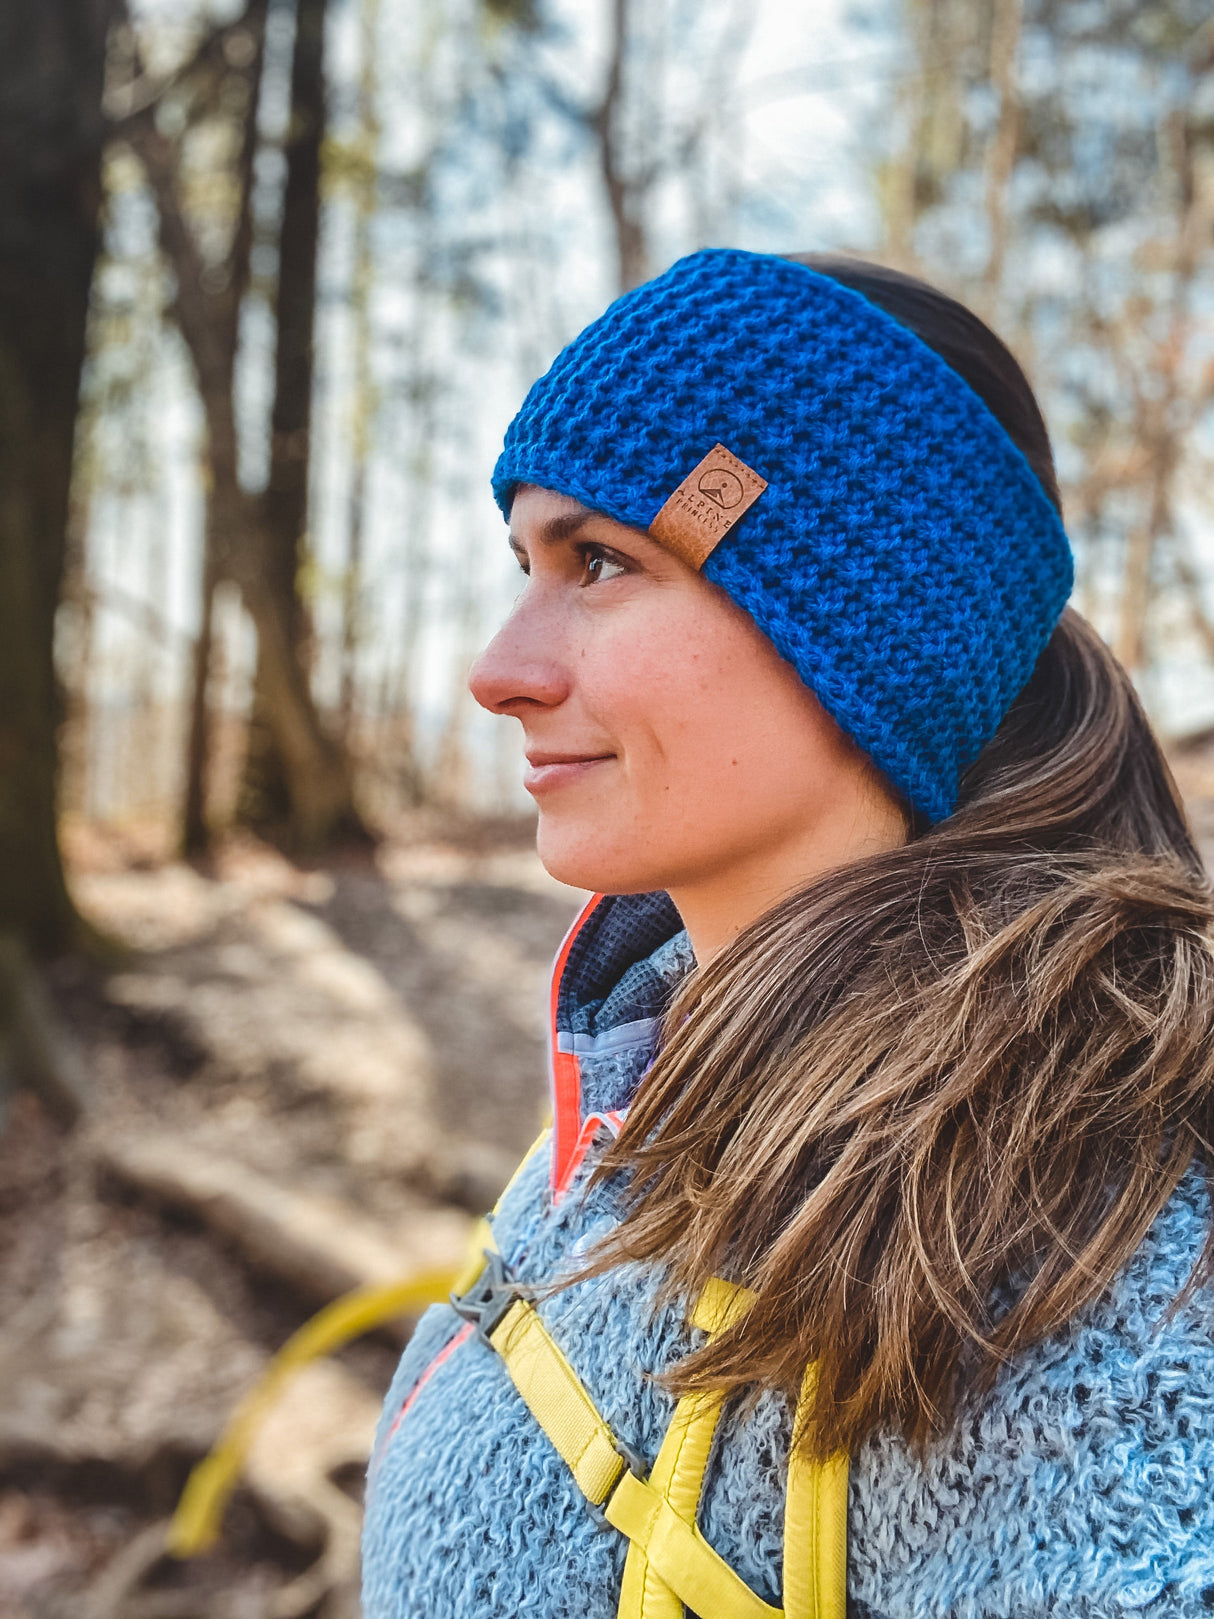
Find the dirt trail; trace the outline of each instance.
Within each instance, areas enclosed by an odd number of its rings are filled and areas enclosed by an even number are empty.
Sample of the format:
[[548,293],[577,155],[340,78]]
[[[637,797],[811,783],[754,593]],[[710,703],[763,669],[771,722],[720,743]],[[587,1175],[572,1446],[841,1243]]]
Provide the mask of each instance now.
[[[544,1104],[544,1020],[549,961],[582,896],[552,883],[526,848],[469,851],[433,843],[387,846],[377,856],[302,873],[263,849],[230,845],[207,877],[183,865],[88,859],[73,876],[81,907],[106,931],[130,945],[129,960],[107,976],[67,962],[54,973],[53,997],[83,1052],[93,1099],[89,1119],[70,1136],[55,1129],[30,1096],[15,1099],[0,1139],[0,1619],[356,1619],[358,1498],[371,1431],[408,1322],[361,1340],[302,1376],[261,1434],[215,1553],[180,1565],[161,1557],[164,1526],[188,1473],[275,1349],[326,1300],[355,1283],[450,1260],[462,1250],[472,1213],[487,1207],[536,1131]],[[1214,848],[1214,767],[1201,755],[1177,762],[1207,859]]]
[[55,1001],[83,1049],[94,1103],[87,1123],[69,1137],[57,1132],[29,1097],[17,1098],[0,1141],[0,1619],[227,1619],[354,1618],[359,1488],[371,1429],[407,1324],[372,1336],[306,1373],[266,1427],[216,1553],[181,1565],[160,1558],[160,1535],[186,1475],[273,1351],[317,1306],[348,1285],[450,1260],[461,1251],[471,1216],[489,1203],[539,1126],[544,1094],[543,1020],[548,965],[580,897],[550,881],[526,849],[471,853],[432,844],[384,848],[377,857],[302,874],[266,851],[233,846],[208,878],[185,866],[77,871],[73,883],[85,913],[132,948],[130,959],[107,977],[67,962],[54,974]]

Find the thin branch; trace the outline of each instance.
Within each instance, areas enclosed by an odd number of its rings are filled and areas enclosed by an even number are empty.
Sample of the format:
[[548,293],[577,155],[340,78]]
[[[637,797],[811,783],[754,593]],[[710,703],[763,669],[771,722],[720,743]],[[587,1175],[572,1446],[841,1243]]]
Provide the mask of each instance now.
[[[204,34],[189,57],[169,74],[158,77],[147,72],[140,61],[137,45],[134,54],[138,69],[137,76],[125,85],[107,87],[103,102],[111,136],[125,136],[127,124],[153,111],[173,91],[195,79],[204,68],[225,71],[244,65],[231,61],[231,44],[250,29],[252,15],[260,10],[264,18],[265,0],[254,0],[244,14],[230,22],[215,27]],[[136,36],[125,0],[115,0],[119,19]],[[259,39],[255,29],[252,37]]]

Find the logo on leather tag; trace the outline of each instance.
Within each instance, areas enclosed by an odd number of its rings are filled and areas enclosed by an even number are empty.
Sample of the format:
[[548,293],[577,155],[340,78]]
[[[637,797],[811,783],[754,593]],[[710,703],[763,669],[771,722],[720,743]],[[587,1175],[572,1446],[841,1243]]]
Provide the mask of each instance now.
[[650,534],[692,566],[699,569],[723,537],[767,489],[767,482],[721,444],[717,444],[696,466],[666,501],[649,527]]

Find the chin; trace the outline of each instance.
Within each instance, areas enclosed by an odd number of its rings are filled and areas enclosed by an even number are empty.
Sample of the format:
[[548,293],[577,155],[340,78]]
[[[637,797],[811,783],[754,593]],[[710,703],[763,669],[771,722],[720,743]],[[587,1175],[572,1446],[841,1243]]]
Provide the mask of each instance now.
[[605,848],[603,837],[581,833],[575,836],[546,822],[545,816],[541,813],[537,834],[537,854],[546,871],[556,880],[571,887],[593,892],[620,894],[648,892],[665,886],[651,859],[643,860],[620,848]]

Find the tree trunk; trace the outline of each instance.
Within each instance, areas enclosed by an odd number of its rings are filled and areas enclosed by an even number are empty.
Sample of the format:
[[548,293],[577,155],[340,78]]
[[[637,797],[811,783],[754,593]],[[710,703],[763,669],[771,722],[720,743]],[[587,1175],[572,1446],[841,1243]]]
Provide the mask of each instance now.
[[985,207],[989,236],[988,255],[982,281],[982,301],[987,320],[996,320],[1009,239],[1008,191],[1017,156],[1021,117],[1016,74],[1023,20],[1023,0],[994,0],[990,62],[991,83],[999,97],[999,118],[988,148],[986,162]]
[[182,827],[182,852],[190,857],[202,853],[208,845],[207,793],[212,731],[209,692],[213,652],[214,607],[218,578],[217,560],[219,548],[216,538],[211,532],[211,505],[208,501],[207,531],[204,536],[203,568],[200,589],[200,624],[193,648],[186,761],[186,775]]
[[53,631],[63,572],[75,425],[92,274],[98,246],[103,91],[109,0],[43,0],[0,8],[0,928],[41,953],[62,950],[78,936],[79,923],[65,885],[56,832],[57,739],[62,707],[53,663]]
[[240,580],[244,603],[253,620],[258,636],[257,677],[261,685],[261,701],[272,726],[275,749],[282,766],[283,801],[289,808],[289,821],[276,830],[292,854],[314,854],[336,840],[365,838],[365,830],[352,804],[345,752],[320,730],[306,675],[293,646],[294,625],[279,595],[247,574]]
[[913,273],[917,271],[916,227],[924,212],[942,198],[949,178],[961,164],[963,149],[961,37],[965,9],[956,0],[907,0],[903,10],[909,68],[897,95],[909,127],[896,155],[878,168],[878,188],[884,224],[883,261]]
[[645,186],[636,184],[629,174],[622,125],[624,82],[630,39],[629,0],[610,0],[610,56],[602,99],[590,120],[598,145],[599,164],[614,231],[620,292],[628,291],[646,280],[649,274],[648,242],[642,216]]
[[238,812],[240,820],[298,850],[313,850],[336,836],[360,831],[344,750],[306,717],[313,706],[309,690],[309,615],[298,590],[307,531],[315,301],[320,214],[320,156],[326,118],[324,66],[326,0],[297,0],[276,308],[275,380],[268,483],[261,500],[260,571],[252,592],[244,594],[259,635],[253,706]]
[[[319,211],[319,142],[323,127],[323,0],[303,0],[293,68],[293,98],[318,110],[319,121],[307,127],[292,112],[276,313],[290,334],[278,343],[270,487],[261,499],[247,494],[239,484],[233,389],[240,308],[248,277],[251,190],[266,0],[251,0],[239,26],[252,34],[258,49],[246,72],[251,88],[243,110],[244,142],[235,177],[240,198],[238,220],[223,276],[209,278],[178,189],[180,149],[157,127],[151,109],[132,117],[123,129],[145,167],[157,206],[160,245],[175,274],[177,289],[173,312],[193,362],[207,428],[208,492],[207,534],[215,576],[235,582],[259,637],[254,724],[273,742],[274,778],[246,767],[243,791],[263,793],[251,818],[296,853],[315,852],[336,838],[366,835],[353,805],[349,769],[342,749],[326,735],[311,697],[302,647],[307,628],[295,581],[306,516],[312,332]],[[273,779],[279,796],[267,797],[263,785]],[[194,693],[195,709],[206,696]]]
[[1138,396],[1138,440],[1149,449],[1149,470],[1142,517],[1128,532],[1120,618],[1114,650],[1130,672],[1138,672],[1147,661],[1147,627],[1153,592],[1152,565],[1162,543],[1173,531],[1175,486],[1185,444],[1197,420],[1182,409],[1182,361],[1189,348],[1193,283],[1199,257],[1210,237],[1210,204],[1199,185],[1194,160],[1193,130],[1187,112],[1177,111],[1168,115],[1160,131],[1161,145],[1170,151],[1174,165],[1178,209],[1168,331],[1152,355],[1153,389]]
[[379,155],[379,124],[377,106],[377,36],[379,0],[363,0],[360,19],[359,144],[364,167],[357,192],[353,268],[350,295],[352,332],[351,445],[352,473],[348,509],[347,554],[343,579],[341,680],[339,706],[343,733],[349,746],[359,704],[357,661],[362,632],[363,554],[368,491],[367,464],[371,452],[376,404],[372,373],[370,305],[374,270],[370,231],[376,203],[375,173]]

